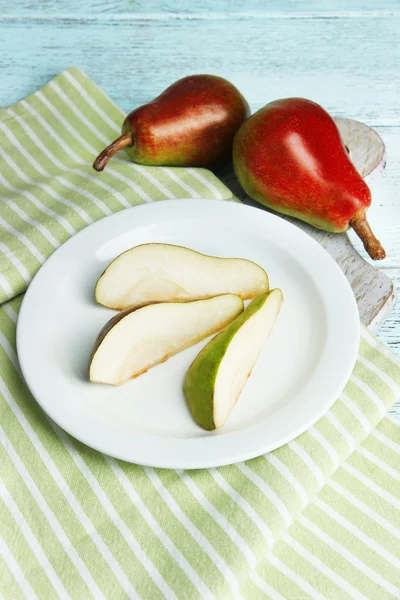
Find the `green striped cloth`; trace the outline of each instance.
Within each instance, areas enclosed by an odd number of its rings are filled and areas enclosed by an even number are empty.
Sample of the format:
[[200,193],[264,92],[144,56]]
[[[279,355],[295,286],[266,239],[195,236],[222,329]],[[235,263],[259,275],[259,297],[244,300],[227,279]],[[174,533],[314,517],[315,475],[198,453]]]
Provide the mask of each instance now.
[[230,193],[210,172],[198,169],[144,168],[127,162],[122,155],[112,161],[100,176],[90,168],[95,154],[118,133],[123,115],[82,71],[70,68],[23,102],[0,111],[0,433],[0,596],[6,599],[137,599],[268,598],[272,600],[317,599],[400,599],[400,540],[399,427],[385,415],[400,393],[400,361],[363,328],[357,363],[345,390],[327,414],[296,440],[265,456],[223,468],[193,471],[177,471],[145,468],[112,459],[77,442],[52,423],[35,402],[20,376],[15,341],[16,323],[22,296],[35,272],[58,245],[91,222],[134,204],[176,197],[233,199]]

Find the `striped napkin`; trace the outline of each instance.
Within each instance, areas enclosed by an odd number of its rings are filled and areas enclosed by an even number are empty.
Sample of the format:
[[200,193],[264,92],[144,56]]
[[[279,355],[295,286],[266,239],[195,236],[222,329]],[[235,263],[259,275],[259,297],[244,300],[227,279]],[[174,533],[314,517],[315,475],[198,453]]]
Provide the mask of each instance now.
[[400,599],[400,540],[399,427],[385,414],[400,393],[400,361],[363,327],[357,364],[344,391],[328,413],[298,439],[267,455],[228,467],[193,471],[175,471],[140,467],[110,458],[75,441],[48,419],[32,397],[20,376],[15,341],[16,323],[23,292],[42,263],[66,239],[95,220],[134,204],[178,197],[233,199],[229,190],[210,173],[200,169],[143,168],[126,161],[122,155],[112,161],[100,176],[90,168],[95,154],[119,132],[123,114],[86,75],[77,69],[69,69],[24,101],[0,111],[0,433],[0,595],[5,598],[137,599],[266,598],[284,600],[316,598]]

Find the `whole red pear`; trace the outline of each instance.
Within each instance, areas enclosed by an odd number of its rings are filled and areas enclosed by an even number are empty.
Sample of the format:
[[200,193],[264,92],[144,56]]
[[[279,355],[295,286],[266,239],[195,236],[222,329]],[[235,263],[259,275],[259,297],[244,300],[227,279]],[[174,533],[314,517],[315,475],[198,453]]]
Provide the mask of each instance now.
[[344,232],[350,225],[361,238],[368,253],[375,260],[385,258],[385,252],[380,243],[374,236],[366,219],[366,211],[371,203],[370,190],[352,163],[340,136],[339,131],[333,119],[323,108],[314,102],[301,98],[287,98],[271,102],[254,114],[244,123],[235,137],[233,149],[233,160],[235,172],[243,188],[251,198],[277,211],[305,221],[318,228],[333,232]]
[[102,171],[110,158],[121,149],[125,149],[133,162],[145,165],[182,166],[197,167],[214,165],[231,158],[233,140],[236,133],[249,114],[249,108],[245,99],[233,84],[219,76],[199,74],[186,77],[173,84],[154,100],[132,111],[126,118],[122,127],[122,135],[103,151],[95,160],[93,166],[95,170]]

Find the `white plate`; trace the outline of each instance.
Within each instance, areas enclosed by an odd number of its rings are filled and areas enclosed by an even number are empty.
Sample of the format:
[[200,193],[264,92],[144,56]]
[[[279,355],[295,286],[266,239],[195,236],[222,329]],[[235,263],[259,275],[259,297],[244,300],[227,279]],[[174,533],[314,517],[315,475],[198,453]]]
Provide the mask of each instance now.
[[[80,232],[57,250],[36,275],[25,296],[18,321],[17,340],[19,360],[27,385],[46,413],[67,432],[88,445],[109,455],[140,464],[172,468],[198,468],[218,466],[251,458],[276,448],[303,432],[328,410],[347,382],[355,362],[359,339],[359,317],[353,293],[340,268],[322,247],[298,228],[278,217],[259,209],[231,202],[208,200],[173,200],[135,207],[105,218]],[[96,280],[112,259],[128,248],[147,242],[164,242],[185,246],[207,254],[251,259],[261,265],[269,274],[271,287],[281,287],[285,302],[271,336],[226,425],[215,432],[205,432],[192,421],[181,388],[185,372],[205,342],[196,345],[120,387],[89,383],[87,379],[88,359],[97,333],[115,312],[95,303],[93,293]]]

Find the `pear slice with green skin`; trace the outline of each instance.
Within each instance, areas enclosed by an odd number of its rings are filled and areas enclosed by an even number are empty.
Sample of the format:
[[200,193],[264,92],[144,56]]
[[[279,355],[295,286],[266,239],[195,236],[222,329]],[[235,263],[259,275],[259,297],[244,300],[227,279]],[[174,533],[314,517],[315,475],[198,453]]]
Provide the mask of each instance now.
[[197,356],[190,367],[185,377],[183,389],[189,408],[194,419],[201,427],[207,430],[213,430],[223,426],[230,414],[269,336],[280,310],[283,300],[281,289],[274,289],[268,293],[261,295],[252,301],[242,314],[210,341],[206,345]]
[[131,308],[116,315],[107,323],[100,333],[96,341],[89,364],[89,379],[93,382],[118,385],[145,372],[151,367],[166,360],[171,356],[193,345],[210,335],[218,331],[234,320],[244,309],[243,301],[237,296],[230,294],[209,299],[184,303],[158,303],[135,308]]
[[119,310],[149,302],[184,302],[192,300],[203,299],[229,293],[238,295],[244,300],[253,298],[269,290],[268,275],[260,266],[249,260],[237,258],[221,258],[205,255],[184,247],[160,243],[149,243],[137,246],[123,253],[113,260],[98,280],[95,291],[96,301],[105,306]]

